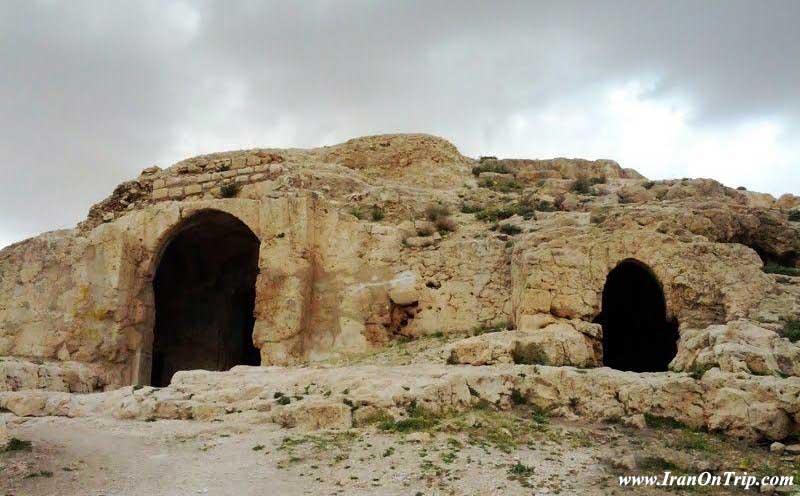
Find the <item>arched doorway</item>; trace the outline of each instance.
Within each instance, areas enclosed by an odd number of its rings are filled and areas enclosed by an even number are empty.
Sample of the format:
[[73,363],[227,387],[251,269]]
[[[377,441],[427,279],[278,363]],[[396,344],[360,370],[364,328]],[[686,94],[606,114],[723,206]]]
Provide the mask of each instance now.
[[154,277],[155,315],[152,368],[150,383],[155,386],[167,386],[176,371],[193,369],[226,370],[237,364],[260,365],[259,351],[252,345],[252,333],[254,321],[255,283],[258,271],[259,240],[245,224],[232,215],[220,211],[210,210],[200,212],[189,218],[178,227],[164,249]]
[[666,303],[661,285],[648,267],[637,260],[630,259],[622,262],[609,273],[603,290],[601,314],[594,320],[603,326],[603,357],[604,365],[616,369],[640,372],[657,371],[665,371],[677,352],[678,326],[676,321],[668,321],[666,317]]

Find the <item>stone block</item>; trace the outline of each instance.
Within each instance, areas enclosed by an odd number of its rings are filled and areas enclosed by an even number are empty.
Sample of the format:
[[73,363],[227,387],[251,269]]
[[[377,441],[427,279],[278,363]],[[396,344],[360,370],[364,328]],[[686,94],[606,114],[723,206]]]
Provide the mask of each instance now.
[[157,189],[152,192],[152,197],[154,200],[158,200],[163,199],[168,197],[168,190],[165,188],[159,188],[161,189]]
[[185,188],[185,192],[187,195],[198,194],[202,192],[202,186],[199,184],[190,184]]

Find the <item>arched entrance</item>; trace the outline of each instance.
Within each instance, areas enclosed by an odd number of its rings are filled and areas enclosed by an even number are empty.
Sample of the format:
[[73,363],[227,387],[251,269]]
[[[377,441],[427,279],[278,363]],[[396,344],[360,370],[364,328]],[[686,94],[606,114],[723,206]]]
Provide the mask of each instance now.
[[154,278],[155,314],[151,383],[155,386],[167,386],[175,371],[196,369],[213,370],[226,370],[237,364],[260,365],[259,351],[252,345],[253,315],[255,296],[255,283],[258,271],[259,240],[245,224],[232,215],[220,211],[210,210],[197,213],[180,225],[164,249]]
[[601,314],[594,320],[603,326],[603,357],[604,365],[616,369],[640,372],[657,371],[665,371],[677,352],[678,322],[666,320],[666,303],[661,285],[648,267],[637,260],[630,259],[622,262],[609,273],[603,290]]

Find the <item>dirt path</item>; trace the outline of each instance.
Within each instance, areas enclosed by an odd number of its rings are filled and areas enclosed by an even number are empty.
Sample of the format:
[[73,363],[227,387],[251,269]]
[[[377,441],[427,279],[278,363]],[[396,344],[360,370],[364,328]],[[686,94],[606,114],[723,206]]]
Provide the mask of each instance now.
[[[235,495],[368,494],[372,495],[493,494],[527,495],[534,494],[663,494],[654,490],[619,488],[616,476],[623,473],[658,473],[666,469],[688,473],[725,468],[724,459],[747,469],[790,474],[799,467],[795,458],[770,454],[768,449],[677,427],[662,427],[639,430],[617,425],[580,425],[554,419],[531,418],[528,412],[501,412],[481,411],[406,429],[398,424],[388,431],[375,426],[349,431],[296,432],[265,424],[256,425],[235,421],[218,422],[176,421],[139,422],[102,419],[35,418],[23,419],[7,416],[12,437],[25,441],[19,450],[0,453],[0,494],[41,496],[48,495]],[[700,494],[743,494],[732,490],[701,488]],[[624,467],[637,454],[640,467]]]
[[[125,422],[91,419],[42,418],[29,420],[11,428],[13,436],[32,442],[32,451],[5,453],[2,487],[6,494],[25,495],[178,495],[201,494],[226,495],[374,494],[389,495],[440,494],[531,494],[531,486],[578,489],[581,485],[566,484],[572,473],[582,473],[584,479],[597,479],[604,474],[588,449],[563,456],[551,447],[523,448],[510,453],[465,444],[459,437],[416,433],[403,436],[372,431],[329,432],[313,434],[292,433],[262,425],[254,426],[179,421]],[[536,474],[523,483],[509,478],[510,468],[518,458],[525,467],[536,465]]]

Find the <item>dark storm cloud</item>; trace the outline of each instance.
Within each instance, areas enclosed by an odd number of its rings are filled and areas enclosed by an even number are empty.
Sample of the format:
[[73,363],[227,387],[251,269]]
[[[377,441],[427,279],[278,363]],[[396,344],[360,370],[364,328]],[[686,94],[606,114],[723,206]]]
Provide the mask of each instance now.
[[[782,142],[797,143],[800,71],[800,2],[689,1],[685,2],[370,2],[297,2],[7,2],[0,5],[0,161],[4,177],[0,185],[0,244],[49,228],[72,225],[119,182],[156,162],[165,165],[187,154],[251,146],[315,146],[370,132],[427,131],[450,138],[466,153],[529,151],[533,155],[556,146],[564,156],[583,152],[579,142],[603,131],[603,114],[594,107],[601,92],[639,79],[651,82],[640,98],[668,102],[678,99],[691,109],[688,120],[706,129],[765,119],[782,125]],[[565,101],[601,121],[583,125],[564,143],[537,135],[529,136],[527,147],[508,141],[510,119],[535,116],[538,109],[557,107]]]

